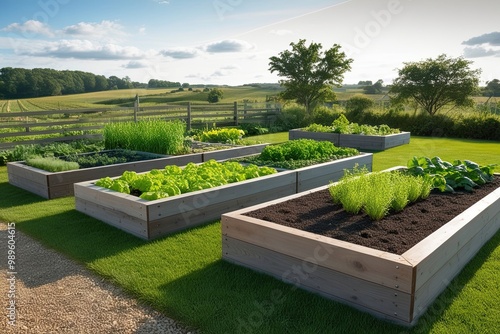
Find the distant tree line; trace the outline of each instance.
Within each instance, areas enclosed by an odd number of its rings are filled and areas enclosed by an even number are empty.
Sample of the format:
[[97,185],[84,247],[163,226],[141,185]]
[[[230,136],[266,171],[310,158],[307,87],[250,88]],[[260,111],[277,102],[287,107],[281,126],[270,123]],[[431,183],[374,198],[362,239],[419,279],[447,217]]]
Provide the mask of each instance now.
[[189,86],[189,84],[182,84],[179,82],[174,82],[162,80],[152,79],[150,79],[148,83],[148,88],[177,88],[182,86],[183,88],[188,88]]
[[148,85],[137,82],[132,82],[129,77],[121,78],[114,76],[106,77],[102,75],[97,75],[88,72],[64,70],[62,71],[41,68],[29,69],[6,67],[0,69],[0,98],[6,99],[29,98],[45,96],[52,96],[93,92],[117,89],[144,88]]

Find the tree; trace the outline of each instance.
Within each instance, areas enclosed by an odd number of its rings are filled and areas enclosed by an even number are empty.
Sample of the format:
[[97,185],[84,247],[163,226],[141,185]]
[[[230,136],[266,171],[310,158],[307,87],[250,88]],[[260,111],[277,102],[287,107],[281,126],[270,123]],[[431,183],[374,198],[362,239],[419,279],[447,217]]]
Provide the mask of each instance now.
[[500,80],[496,79],[494,79],[488,82],[487,81],[487,85],[484,91],[484,95],[490,97],[499,97],[500,95]]
[[374,84],[365,86],[363,89],[365,94],[378,94],[382,93],[383,85],[383,81],[384,80],[380,79]]
[[223,91],[217,88],[212,88],[214,89],[210,89],[210,90],[208,93],[207,101],[210,103],[216,103],[220,101],[223,97]]
[[351,69],[351,64],[353,60],[346,57],[345,53],[340,51],[340,45],[335,44],[323,53],[321,43],[312,43],[308,46],[305,45],[306,40],[302,39],[297,43],[291,43],[292,50],[287,50],[280,52],[278,56],[274,56],[270,58],[270,73],[277,72],[279,76],[287,78],[279,81],[280,85],[284,87],[284,91],[280,93],[280,97],[286,100],[294,100],[298,103],[305,106],[307,112],[309,115],[316,104],[335,99],[335,95],[333,91],[333,86],[340,86],[343,79],[343,74]]
[[436,114],[439,110],[448,105],[457,106],[470,106],[474,103],[471,97],[478,92],[478,87],[480,70],[473,70],[469,68],[472,62],[460,58],[450,58],[443,54],[434,59],[429,59],[422,61],[405,63],[404,67],[398,71],[398,75],[390,89],[392,101],[396,103],[401,103],[411,100],[421,107],[431,115]]

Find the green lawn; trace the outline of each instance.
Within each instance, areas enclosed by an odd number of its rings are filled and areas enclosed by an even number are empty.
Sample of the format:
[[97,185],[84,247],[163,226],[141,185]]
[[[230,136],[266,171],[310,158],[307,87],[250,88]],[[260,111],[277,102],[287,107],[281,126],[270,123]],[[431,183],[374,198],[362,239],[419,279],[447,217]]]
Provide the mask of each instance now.
[[[82,263],[90,269],[123,287],[134,296],[177,320],[201,329],[203,333],[431,333],[495,333],[500,326],[500,282],[498,278],[500,271],[500,232],[495,235],[438,299],[415,327],[409,330],[382,321],[343,305],[297,289],[280,281],[221,260],[221,239],[220,222],[215,222],[151,242],[145,242],[76,211],[73,197],[47,200],[10,185],[7,179],[6,167],[0,167],[0,221],[16,223],[16,228],[32,236],[48,246]],[[440,156],[445,160],[469,159],[481,164],[500,163],[500,143],[412,137],[410,144],[374,154],[374,170],[380,170],[391,166],[405,164],[413,155]],[[263,136],[259,140],[276,142],[286,140],[286,134],[274,134],[269,137]]]

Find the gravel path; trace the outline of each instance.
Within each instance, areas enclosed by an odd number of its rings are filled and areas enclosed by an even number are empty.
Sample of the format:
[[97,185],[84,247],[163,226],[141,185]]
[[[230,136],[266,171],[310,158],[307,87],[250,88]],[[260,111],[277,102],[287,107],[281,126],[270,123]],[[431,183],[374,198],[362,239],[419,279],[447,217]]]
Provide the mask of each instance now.
[[[8,232],[6,223],[0,223],[0,265],[1,279],[0,300],[1,310],[0,333],[79,333],[192,333],[174,322],[174,321],[151,309],[140,304],[134,299],[129,297],[120,289],[90,272],[84,267],[45,247],[19,231],[15,230],[15,275],[8,274]],[[9,305],[10,301],[15,301],[15,326],[9,325]]]

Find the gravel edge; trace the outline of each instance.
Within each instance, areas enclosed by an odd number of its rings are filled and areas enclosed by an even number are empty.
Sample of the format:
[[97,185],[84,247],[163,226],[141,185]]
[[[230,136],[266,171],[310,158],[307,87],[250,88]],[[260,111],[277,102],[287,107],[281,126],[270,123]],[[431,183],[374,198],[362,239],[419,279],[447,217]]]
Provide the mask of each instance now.
[[[7,333],[155,333],[184,334],[195,333],[157,311],[140,303],[126,294],[123,290],[91,272],[83,266],[48,248],[16,229],[15,234],[15,266],[12,271],[8,268],[9,232],[7,224],[0,221],[0,269],[2,282],[0,292],[0,305],[2,305],[2,318],[0,328],[5,328]],[[9,304],[15,301],[15,325],[9,324]]]

